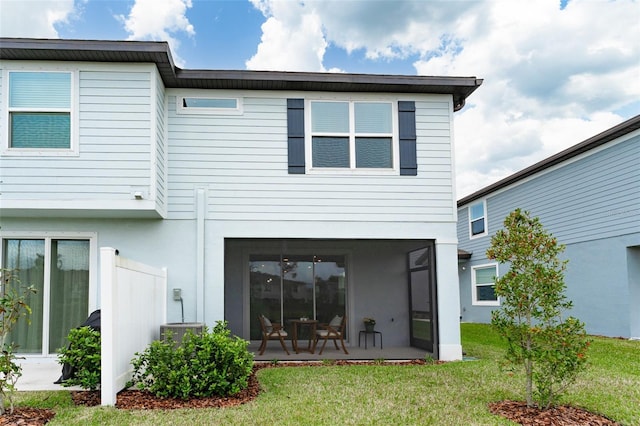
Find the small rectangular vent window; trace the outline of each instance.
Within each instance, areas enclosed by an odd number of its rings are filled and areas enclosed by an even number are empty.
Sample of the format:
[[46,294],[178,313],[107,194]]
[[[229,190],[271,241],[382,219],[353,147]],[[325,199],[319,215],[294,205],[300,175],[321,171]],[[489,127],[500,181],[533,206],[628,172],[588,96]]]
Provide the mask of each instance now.
[[241,101],[237,98],[220,98],[198,97],[178,97],[178,112],[186,114],[241,114]]

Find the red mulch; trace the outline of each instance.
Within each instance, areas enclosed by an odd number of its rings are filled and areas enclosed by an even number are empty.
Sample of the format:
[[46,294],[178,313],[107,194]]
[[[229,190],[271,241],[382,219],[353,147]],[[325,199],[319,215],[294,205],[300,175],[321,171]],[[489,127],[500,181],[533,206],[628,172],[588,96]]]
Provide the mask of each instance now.
[[3,426],[10,425],[33,426],[37,426],[47,424],[55,415],[55,411],[48,409],[43,409],[24,407],[15,407],[13,413],[11,414],[6,413],[0,417],[0,425]]
[[[258,369],[286,366],[317,366],[365,364],[379,364],[374,361],[359,362],[338,360],[333,363],[327,364],[320,362],[278,362],[277,364],[265,363],[255,364],[254,370],[249,379],[248,387],[236,395],[225,397],[217,396],[185,400],[173,398],[159,398],[146,391],[136,390],[123,390],[117,394],[116,407],[120,409],[167,409],[190,408],[221,408],[239,405],[249,402],[258,396],[261,390],[255,373]],[[512,401],[502,401],[488,404],[490,411],[525,426],[576,426],[580,425],[607,426],[619,424],[602,416],[577,408],[568,406],[560,406],[544,411],[534,408],[528,408],[524,402]],[[16,407],[13,414],[6,414],[0,417],[0,426],[12,425],[29,426],[37,426],[44,425],[55,416],[55,411],[48,409],[40,409],[24,407]],[[71,395],[75,405],[92,406],[100,405],[100,391],[72,391]],[[418,359],[404,362],[395,362],[385,361],[384,365],[418,365],[425,364],[425,360]]]
[[600,415],[592,413],[582,409],[570,406],[559,406],[545,410],[541,410],[537,408],[527,407],[526,402],[518,401],[502,401],[489,404],[489,408],[492,413],[505,417],[510,420],[525,426],[581,426],[585,425],[596,426],[616,426],[620,424]]

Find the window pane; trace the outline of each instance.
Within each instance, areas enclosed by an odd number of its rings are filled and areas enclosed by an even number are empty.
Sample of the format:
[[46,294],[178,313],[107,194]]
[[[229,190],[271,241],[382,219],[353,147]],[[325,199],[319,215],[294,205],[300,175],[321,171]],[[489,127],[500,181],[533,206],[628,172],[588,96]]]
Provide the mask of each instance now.
[[497,299],[496,295],[495,294],[495,288],[493,285],[489,286],[490,285],[486,285],[484,286],[480,286],[476,287],[477,295],[477,300],[480,301],[496,301]]
[[90,250],[89,241],[85,240],[52,240],[51,245],[51,277],[50,294],[49,353],[54,353],[67,344],[66,337],[71,329],[80,326],[88,316],[89,278],[89,254]]
[[261,334],[258,316],[263,314],[273,322],[281,323],[281,268],[280,255],[251,255],[249,259],[250,301],[250,310],[251,314],[250,323],[250,339],[260,339]]
[[392,155],[391,138],[356,138],[356,168],[392,168]]
[[349,153],[349,138],[313,137],[312,144],[313,167],[325,167],[348,168],[350,167]]
[[474,235],[481,234],[485,232],[484,220],[485,219],[481,218],[479,219],[471,222],[472,235]]
[[59,72],[11,72],[9,79],[9,106],[13,108],[70,108],[71,80],[71,74]]
[[355,103],[355,129],[356,133],[377,133],[388,134],[392,132],[392,120],[391,103]]
[[475,269],[476,280],[476,284],[490,284],[494,283],[496,274],[496,269],[494,265],[490,267],[482,268]]
[[316,315],[316,319],[322,323],[329,323],[335,315],[343,316],[346,311],[346,279],[345,256],[340,256],[319,255],[314,256]]
[[346,102],[312,102],[311,105],[312,132],[333,133],[349,133],[349,104]]
[[209,98],[183,98],[183,107],[194,108],[214,108],[233,109],[237,109],[237,99],[231,99]]
[[283,294],[283,314],[284,323],[290,332],[291,321],[302,317],[313,318],[314,312],[313,289],[313,257],[310,255],[291,255],[283,254],[282,264]]
[[10,112],[11,121],[10,126],[11,126],[10,145],[13,148],[54,148],[58,149],[63,148],[70,148],[70,113],[26,113]]
[[470,209],[470,219],[473,220],[483,217],[484,217],[484,204],[485,203],[481,202],[479,203],[471,206]]
[[18,346],[15,353],[42,353],[43,309],[44,277],[44,259],[45,247],[44,240],[8,239],[4,241],[4,251],[3,267],[18,270],[17,278],[22,286],[33,285],[37,292],[28,296],[26,302],[32,311],[28,318],[20,317],[13,330],[7,337],[7,343],[13,342]]

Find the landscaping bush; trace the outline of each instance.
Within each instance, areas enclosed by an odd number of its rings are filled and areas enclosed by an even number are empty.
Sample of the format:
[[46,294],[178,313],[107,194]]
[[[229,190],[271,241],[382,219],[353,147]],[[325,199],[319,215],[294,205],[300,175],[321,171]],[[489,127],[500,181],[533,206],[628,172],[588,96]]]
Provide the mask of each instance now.
[[224,396],[236,394],[246,387],[253,367],[253,355],[247,350],[249,342],[237,337],[232,337],[226,322],[218,322],[211,332],[206,326],[201,334],[195,334],[189,329],[177,348],[170,336],[165,340],[158,340],[151,343],[143,353],[137,353],[132,363],[134,369],[132,381],[128,385],[149,391],[158,397],[174,397],[185,399],[217,395]]
[[8,340],[10,333],[14,328],[18,320],[31,314],[31,310],[27,303],[29,295],[37,293],[33,286],[22,286],[18,276],[18,270],[0,269],[0,415],[5,414],[6,403],[9,402],[9,412],[13,413],[14,408],[13,399],[17,381],[22,374],[22,367],[16,363],[15,349],[18,346]]
[[63,386],[79,386],[85,389],[96,390],[101,381],[101,338],[100,333],[88,326],[84,326],[71,330],[67,338],[69,342],[69,347],[59,349],[59,362],[70,366],[72,373],[70,377],[61,382]]

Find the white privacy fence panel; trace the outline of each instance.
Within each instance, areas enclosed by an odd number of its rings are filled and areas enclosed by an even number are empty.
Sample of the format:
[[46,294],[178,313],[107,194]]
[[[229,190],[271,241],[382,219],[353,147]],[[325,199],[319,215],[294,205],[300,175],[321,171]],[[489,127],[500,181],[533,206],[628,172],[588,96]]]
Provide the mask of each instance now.
[[153,340],[158,339],[160,326],[166,322],[166,298],[167,274],[165,268],[159,269],[118,256],[114,248],[104,247],[100,249],[101,273],[101,334],[102,338],[101,361],[101,405],[115,405],[117,392],[123,389],[127,381],[131,379],[132,370],[131,361],[136,352],[142,352]]

